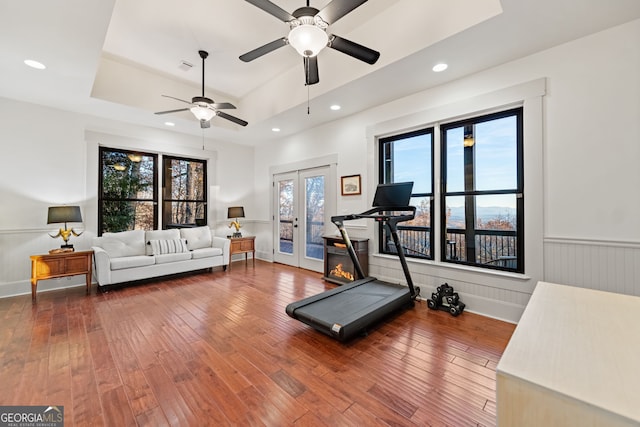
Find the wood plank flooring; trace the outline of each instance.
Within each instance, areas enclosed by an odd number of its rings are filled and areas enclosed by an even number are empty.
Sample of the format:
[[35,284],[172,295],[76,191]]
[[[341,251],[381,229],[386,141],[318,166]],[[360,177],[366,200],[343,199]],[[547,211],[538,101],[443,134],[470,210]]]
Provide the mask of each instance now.
[[413,309],[400,313],[362,337],[344,345],[285,315],[286,304],[335,286],[324,282],[318,273],[257,261],[255,269],[239,261],[230,272],[217,270],[146,283],[101,293],[94,289],[88,297],[83,287],[40,293],[36,305],[28,295],[0,300],[0,405],[64,405],[65,426],[490,426],[495,425],[495,367],[516,326],[466,312],[455,319],[446,312],[429,310],[424,302],[418,302]]

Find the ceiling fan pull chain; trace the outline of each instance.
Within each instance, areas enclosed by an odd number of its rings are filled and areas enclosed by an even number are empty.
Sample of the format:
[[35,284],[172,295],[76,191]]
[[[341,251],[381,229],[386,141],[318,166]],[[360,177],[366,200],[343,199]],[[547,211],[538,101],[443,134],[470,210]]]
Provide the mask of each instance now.
[[310,85],[307,85],[307,92],[308,97],[307,102],[307,114],[310,115]]

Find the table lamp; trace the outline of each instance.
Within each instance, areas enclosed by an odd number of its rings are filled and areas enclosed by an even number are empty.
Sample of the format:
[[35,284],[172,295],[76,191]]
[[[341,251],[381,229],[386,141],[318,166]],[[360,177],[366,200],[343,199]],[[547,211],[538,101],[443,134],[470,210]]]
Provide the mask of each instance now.
[[227,217],[236,219],[229,224],[229,228],[234,227],[236,231],[234,232],[232,237],[237,238],[242,236],[240,230],[241,226],[237,218],[244,218],[245,216],[243,207],[239,206],[239,207],[228,207],[228,213]]
[[60,247],[63,249],[68,249],[73,250],[73,245],[68,243],[71,233],[75,236],[79,236],[83,233],[77,233],[75,230],[67,228],[67,223],[72,222],[81,223],[82,219],[80,208],[79,206],[53,206],[48,208],[48,215],[47,224],[60,223],[64,223],[64,228],[60,228],[56,235],[49,235],[54,238],[61,237],[65,243]]

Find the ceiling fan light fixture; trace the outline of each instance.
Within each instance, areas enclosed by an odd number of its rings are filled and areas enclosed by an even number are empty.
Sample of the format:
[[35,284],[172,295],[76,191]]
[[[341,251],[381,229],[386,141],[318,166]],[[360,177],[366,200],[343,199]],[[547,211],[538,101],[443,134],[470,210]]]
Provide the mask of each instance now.
[[190,109],[190,110],[198,120],[203,120],[208,121],[212,119],[216,114],[213,110],[206,107],[199,106],[195,106],[191,108]]
[[327,46],[329,39],[325,30],[313,24],[302,24],[292,28],[288,36],[288,41],[291,46],[295,48],[298,53],[304,57],[312,57],[317,55],[323,48]]

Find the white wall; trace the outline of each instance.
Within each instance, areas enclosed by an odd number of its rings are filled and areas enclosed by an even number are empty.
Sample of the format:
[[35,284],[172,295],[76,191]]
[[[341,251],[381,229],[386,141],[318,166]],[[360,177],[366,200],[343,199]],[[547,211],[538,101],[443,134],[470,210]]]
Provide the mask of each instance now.
[[[77,249],[88,249],[97,229],[98,144],[114,147],[208,159],[209,209],[209,224],[217,236],[225,236],[229,232],[225,209],[231,205],[244,205],[249,215],[255,210],[252,196],[253,176],[253,149],[237,145],[121,123],[0,98],[0,156],[4,164],[0,171],[0,285],[0,297],[30,292],[30,255],[43,253],[62,244],[61,238],[53,239],[46,235],[57,231],[56,225],[46,225],[48,206],[60,204],[76,204],[81,206],[84,223],[79,229],[86,229],[81,237],[72,237],[71,241]],[[38,291],[82,284],[85,278],[76,277],[43,281],[38,284]]]
[[[395,123],[400,131],[420,124],[416,120],[423,117],[425,126],[472,112],[474,108],[482,109],[480,100],[538,79],[545,79],[546,91],[538,108],[534,102],[528,110],[541,110],[541,123],[524,122],[534,137],[524,140],[530,151],[524,168],[537,169],[525,184],[528,207],[525,222],[540,224],[526,231],[525,242],[534,241],[533,251],[527,250],[526,275],[488,273],[452,267],[441,263],[410,261],[414,282],[423,287],[423,295],[429,296],[432,287],[446,281],[459,291],[470,310],[517,322],[537,280],[545,280],[640,295],[640,268],[633,266],[640,264],[640,199],[637,195],[640,182],[640,119],[640,19],[630,23],[559,46],[451,83],[418,93],[279,141],[256,148],[255,188],[258,206],[264,207],[261,217],[268,228],[270,188],[269,167],[333,153],[338,155],[337,175],[362,174],[364,191],[361,197],[337,197],[338,213],[364,211],[369,205],[377,178],[374,156],[377,132]],[[371,256],[370,274],[396,281],[403,281],[398,262],[383,256]],[[584,245],[602,249],[585,260]],[[373,241],[376,237],[371,226],[364,233]],[[624,273],[609,276],[601,273],[618,269]],[[594,273],[584,273],[585,266],[590,266]],[[545,267],[545,261],[554,267]]]
[[[425,125],[483,108],[483,101],[500,98],[510,90],[544,78],[546,85],[539,109],[532,98],[528,111],[540,110],[542,125],[536,130],[529,119],[527,123],[533,136],[525,141],[531,151],[525,162],[533,177],[526,182],[527,200],[541,198],[536,207],[528,203],[526,224],[535,223],[524,238],[534,246],[527,253],[527,275],[501,274],[454,267],[440,263],[411,261],[410,266],[416,282],[427,297],[433,287],[447,280],[460,293],[469,310],[517,322],[537,279],[640,295],[640,200],[637,189],[640,183],[640,50],[640,19],[447,84],[412,95],[273,143],[261,143],[256,149],[205,140],[206,156],[217,159],[210,192],[214,206],[212,216],[217,235],[227,235],[226,206],[243,204],[247,213],[246,232],[260,236],[257,244],[260,257],[271,259],[271,167],[330,155],[338,157],[337,176],[362,174],[363,195],[337,198],[337,213],[358,212],[369,207],[375,182],[375,135],[395,124],[399,131],[423,119]],[[59,244],[45,234],[53,229],[46,225],[46,208],[53,203],[80,203],[86,218],[93,218],[95,185],[90,181],[96,177],[93,152],[100,137],[119,143],[125,148],[147,148],[179,154],[193,154],[203,147],[201,139],[124,124],[0,98],[0,155],[3,160],[0,178],[0,296],[29,292],[29,254],[43,253]],[[397,261],[391,257],[371,255],[371,274],[390,280],[403,281]],[[349,230],[355,235],[376,239],[371,226],[363,223]],[[86,248],[95,230],[88,226],[86,233],[75,241],[77,248]],[[74,284],[66,280],[38,285],[43,289]]]

